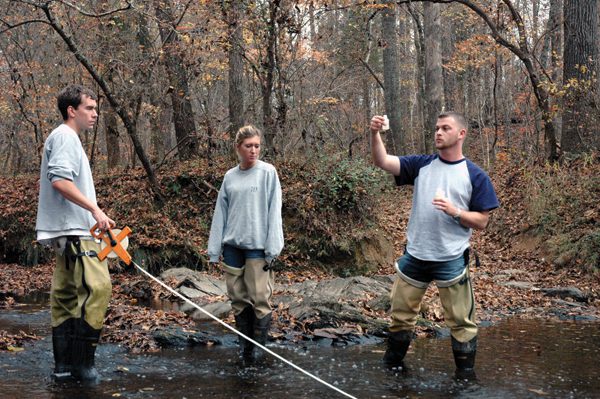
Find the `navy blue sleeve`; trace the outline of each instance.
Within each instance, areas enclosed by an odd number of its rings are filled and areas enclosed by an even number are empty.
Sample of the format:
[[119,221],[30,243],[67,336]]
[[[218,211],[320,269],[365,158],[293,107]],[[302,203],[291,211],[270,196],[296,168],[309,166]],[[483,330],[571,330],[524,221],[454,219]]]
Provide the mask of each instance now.
[[429,164],[438,156],[436,155],[412,155],[408,156],[400,156],[400,174],[395,177],[395,181],[398,186],[403,185],[414,185],[414,182],[418,176],[420,169]]
[[472,186],[472,192],[469,207],[469,211],[477,211],[479,212],[492,210],[499,207],[499,203],[490,178],[485,172],[471,161],[467,160],[467,166],[469,173]]

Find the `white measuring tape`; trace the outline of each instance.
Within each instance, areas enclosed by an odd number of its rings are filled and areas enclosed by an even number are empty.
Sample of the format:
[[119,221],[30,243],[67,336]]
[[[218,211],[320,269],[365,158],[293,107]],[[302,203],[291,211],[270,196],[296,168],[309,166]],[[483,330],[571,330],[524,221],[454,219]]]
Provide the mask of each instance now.
[[263,350],[299,371],[319,382],[343,395],[349,398],[358,399],[325,381],[310,373],[284,358],[237,330],[202,308],[181,294],[177,292],[168,286],[138,265],[132,260],[132,264],[138,268],[142,272],[170,292],[182,299],[225,327],[230,330],[259,347]]

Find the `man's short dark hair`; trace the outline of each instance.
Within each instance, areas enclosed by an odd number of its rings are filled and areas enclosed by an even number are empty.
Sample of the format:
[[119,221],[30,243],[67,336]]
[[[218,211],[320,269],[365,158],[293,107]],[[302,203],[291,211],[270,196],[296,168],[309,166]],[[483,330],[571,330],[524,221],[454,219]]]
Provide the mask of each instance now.
[[78,108],[82,101],[82,96],[84,95],[96,101],[97,101],[97,97],[95,93],[89,89],[81,85],[77,84],[72,84],[62,89],[59,93],[57,97],[57,104],[64,121],[68,120],[68,114],[67,110],[69,106],[71,106],[76,109]]
[[457,112],[453,111],[444,111],[438,115],[438,119],[451,117],[452,118],[453,118],[460,127],[465,129],[466,131],[467,127],[468,129],[465,117],[461,114]]

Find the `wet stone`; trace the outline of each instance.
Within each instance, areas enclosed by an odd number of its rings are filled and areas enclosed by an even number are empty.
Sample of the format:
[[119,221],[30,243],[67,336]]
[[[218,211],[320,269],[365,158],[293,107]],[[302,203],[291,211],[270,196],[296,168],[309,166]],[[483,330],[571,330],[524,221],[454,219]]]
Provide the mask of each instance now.
[[542,288],[541,290],[546,296],[557,297],[564,299],[571,298],[579,302],[588,302],[588,297],[581,290],[575,287],[559,287],[555,288]]
[[520,281],[509,281],[511,282],[498,283],[501,285],[513,288],[521,289],[534,290],[538,290],[534,285],[533,283]]
[[197,331],[189,331],[178,328],[167,328],[169,329],[160,330],[153,333],[153,337],[161,347],[184,347],[200,345],[204,346],[208,345],[221,344],[221,339],[213,336],[205,332]]
[[369,308],[375,311],[380,311],[378,310],[387,311],[391,308],[391,302],[389,294],[385,294],[378,297],[368,302],[367,304]]
[[[219,318],[223,318],[227,316],[231,310],[231,306],[230,302],[215,302],[202,306],[202,309],[215,316]],[[199,321],[204,320],[212,320],[212,318],[201,311],[196,309],[191,313],[191,317],[195,320]]]
[[216,277],[185,268],[173,268],[167,270],[161,274],[161,278],[164,280],[176,279],[176,286],[180,291],[185,290],[185,292],[195,298],[203,296],[223,296],[227,294],[224,279]]

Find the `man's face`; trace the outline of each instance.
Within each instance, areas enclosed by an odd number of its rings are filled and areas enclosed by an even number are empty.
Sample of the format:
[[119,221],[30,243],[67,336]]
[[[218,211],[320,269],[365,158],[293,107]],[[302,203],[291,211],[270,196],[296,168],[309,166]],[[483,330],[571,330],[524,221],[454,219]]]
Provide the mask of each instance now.
[[81,131],[93,128],[93,127],[96,122],[98,117],[97,110],[97,105],[96,101],[86,95],[82,95],[82,101],[76,109],[72,107],[68,107],[68,114],[70,119],[73,119],[79,131]]
[[441,150],[451,148],[457,145],[462,145],[462,139],[466,133],[466,130],[455,121],[453,117],[445,117],[437,120],[435,132],[435,145],[436,149]]

